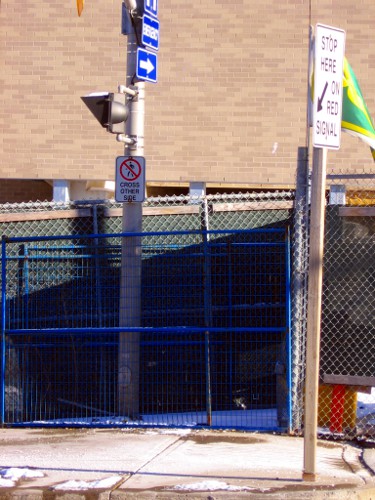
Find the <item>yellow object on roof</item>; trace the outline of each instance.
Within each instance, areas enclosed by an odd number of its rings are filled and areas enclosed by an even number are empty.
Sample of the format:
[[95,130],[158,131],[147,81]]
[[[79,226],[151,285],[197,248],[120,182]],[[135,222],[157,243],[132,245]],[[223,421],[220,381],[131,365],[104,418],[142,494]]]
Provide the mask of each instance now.
[[84,4],[84,0],[77,0],[77,7],[78,15],[80,16],[83,10]]

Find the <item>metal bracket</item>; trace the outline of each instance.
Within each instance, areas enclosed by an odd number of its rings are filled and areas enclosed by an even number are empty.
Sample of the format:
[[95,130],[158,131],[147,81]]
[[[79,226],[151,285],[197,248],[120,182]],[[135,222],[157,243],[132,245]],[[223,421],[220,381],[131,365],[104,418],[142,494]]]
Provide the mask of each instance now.
[[122,142],[128,145],[134,145],[138,142],[136,140],[129,137],[124,134],[117,134],[116,139],[118,142]]

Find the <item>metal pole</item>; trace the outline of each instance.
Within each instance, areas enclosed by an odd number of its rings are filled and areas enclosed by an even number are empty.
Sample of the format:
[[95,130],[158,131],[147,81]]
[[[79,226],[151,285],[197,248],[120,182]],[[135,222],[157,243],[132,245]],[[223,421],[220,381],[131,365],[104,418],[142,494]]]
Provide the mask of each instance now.
[[2,236],[2,251],[1,255],[2,261],[2,271],[1,310],[2,331],[1,346],[2,344],[1,353],[1,364],[0,385],[1,383],[0,392],[0,424],[4,426],[5,420],[5,393],[6,359],[6,339],[5,335],[6,323],[6,266],[7,262],[6,249],[6,237]]
[[[120,299],[119,326],[130,327],[141,326],[141,236],[130,236],[122,238],[121,282]],[[119,336],[118,385],[118,409],[120,415],[134,419],[139,418],[139,356],[140,332],[128,332],[124,331]],[[137,90],[137,95],[129,99],[129,117],[126,123],[127,129],[127,137],[133,139],[135,143],[125,146],[125,154],[133,156],[144,156],[144,126],[145,82],[134,82],[136,70],[137,39],[134,30],[127,37],[127,87],[131,86]],[[142,203],[137,202],[123,203],[122,222],[122,232],[127,233],[142,233]],[[133,8],[134,2],[128,1],[127,6]]]
[[298,147],[297,176],[294,213],[294,227],[293,232],[294,236],[293,271],[293,288],[292,292],[293,300],[292,330],[294,333],[293,338],[292,361],[292,371],[293,375],[292,380],[292,429],[302,429],[303,413],[301,398],[303,391],[305,370],[305,349],[304,347],[306,335],[307,271],[308,272],[306,258],[307,253],[308,209],[307,195],[308,173],[308,148],[304,147]]
[[303,481],[316,481],[317,419],[318,415],[319,362],[320,350],[320,331],[322,300],[323,263],[325,200],[327,149],[314,147],[313,152],[312,186],[311,197],[310,234],[309,269],[308,298],[307,325],[306,364],[305,414],[304,449],[304,462]]
[[204,296],[205,326],[208,328],[205,332],[205,354],[206,376],[206,407],[207,425],[212,426],[212,402],[211,379],[210,345],[210,333],[209,328],[212,328],[212,285],[211,252],[209,243],[210,237],[208,231],[209,227],[208,218],[208,210],[207,199],[205,196],[202,206],[202,230],[204,259]]

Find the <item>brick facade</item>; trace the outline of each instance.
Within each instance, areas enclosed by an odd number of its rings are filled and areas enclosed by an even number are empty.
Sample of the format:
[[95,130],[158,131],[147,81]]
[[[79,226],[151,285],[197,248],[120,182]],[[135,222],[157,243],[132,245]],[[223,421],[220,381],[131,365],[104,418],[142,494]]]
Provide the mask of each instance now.
[[[346,54],[357,76],[370,111],[375,116],[375,49],[373,29],[374,3],[370,0],[353,3],[348,0],[290,0],[286,2],[242,0],[206,0],[194,3],[169,0],[159,0],[160,34],[159,71],[158,84],[146,84],[146,120],[145,149],[147,161],[147,181],[155,185],[185,185],[193,180],[220,186],[288,186],[294,184],[297,148],[306,144],[307,73],[309,24],[323,23],[346,29]],[[0,179],[69,180],[114,179],[115,157],[123,154],[123,146],[101,128],[79,98],[92,91],[116,91],[118,84],[126,81],[126,38],[120,34],[121,0],[87,0],[81,18],[77,16],[75,0],[47,3],[42,0],[25,0],[21,2],[2,0],[0,8],[1,36],[1,85],[2,89],[1,122]],[[367,145],[343,133],[341,150],[329,153],[329,165],[339,169],[372,168],[373,164]]]
[[17,179],[13,180],[9,179],[2,179],[0,182],[0,204],[13,203],[19,203],[31,201],[31,202],[42,201],[52,201],[52,186],[47,182],[40,180],[23,180]]

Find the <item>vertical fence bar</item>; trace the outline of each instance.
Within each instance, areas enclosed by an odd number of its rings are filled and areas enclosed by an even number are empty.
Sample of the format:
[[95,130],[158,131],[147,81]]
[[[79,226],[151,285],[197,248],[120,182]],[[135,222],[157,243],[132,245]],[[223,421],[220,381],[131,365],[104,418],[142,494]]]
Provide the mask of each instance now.
[[292,420],[292,400],[291,396],[292,380],[291,341],[291,281],[290,277],[291,273],[290,244],[290,232],[288,226],[285,233],[285,258],[286,262],[285,269],[286,277],[285,275],[286,287],[286,321],[287,325],[286,348],[286,359],[287,367],[286,365],[287,389],[287,405],[288,433],[290,431]]
[[1,366],[1,391],[0,402],[1,424],[4,425],[5,421],[5,381],[6,359],[5,331],[6,317],[6,238],[4,235],[2,238],[2,289],[1,293],[2,301],[1,306],[2,328],[2,343]]
[[29,326],[29,257],[28,248],[25,244],[24,251],[24,292],[25,298],[24,319],[24,323],[26,328],[30,327]]
[[212,425],[212,404],[211,381],[210,345],[210,333],[208,329],[212,326],[212,301],[211,292],[212,294],[211,285],[211,265],[208,244],[205,240],[204,249],[204,259],[205,263],[204,280],[204,299],[205,321],[205,325],[207,329],[205,332],[205,355],[206,377],[206,403],[207,423],[208,427]]
[[[29,249],[25,244],[24,251],[24,284],[25,306],[23,311],[24,317],[24,322],[25,328],[29,328],[29,319],[30,279],[29,251]],[[22,377],[23,379],[22,384],[26,390],[24,391],[25,397],[25,408],[31,408],[31,404],[29,402],[30,396],[30,391],[31,383],[29,379],[29,353],[24,349],[22,353],[24,374]]]
[[[231,242],[227,242],[228,264],[227,270],[228,276],[228,306],[229,312],[228,325],[230,329],[230,333],[229,340],[231,347],[233,344],[233,280],[232,257],[232,246]],[[229,393],[231,402],[233,398],[233,365],[234,367],[233,358],[233,351],[232,346],[229,351],[229,361],[226,368],[229,372],[227,379],[228,381],[226,389]]]
[[293,340],[291,354],[292,383],[291,388],[292,410],[292,428],[297,431],[301,431],[303,426],[304,373],[306,358],[306,349],[305,345],[306,335],[307,301],[307,282],[308,270],[307,266],[308,254],[308,147],[298,147],[297,177],[293,221],[293,234],[292,243],[293,247],[292,282],[292,318],[291,329]]
[[[95,264],[95,290],[96,304],[98,320],[98,325],[99,327],[103,326],[102,317],[103,317],[102,308],[102,299],[101,295],[102,289],[101,283],[99,249],[99,238],[94,238],[93,242],[94,246]],[[93,226],[94,234],[98,234],[99,230],[98,226],[98,222],[97,205],[93,205],[92,209],[93,221]]]
[[209,235],[207,231],[208,227],[208,212],[207,199],[205,199],[202,208],[203,213],[201,214],[202,220],[201,225],[203,230],[202,234],[204,254],[204,274],[203,278],[204,284],[204,310],[205,326],[207,329],[205,332],[205,349],[206,383],[206,403],[207,423],[208,427],[212,425],[212,404],[211,381],[210,347],[210,334],[208,329],[212,326],[212,290],[211,267],[211,259],[209,243]]

